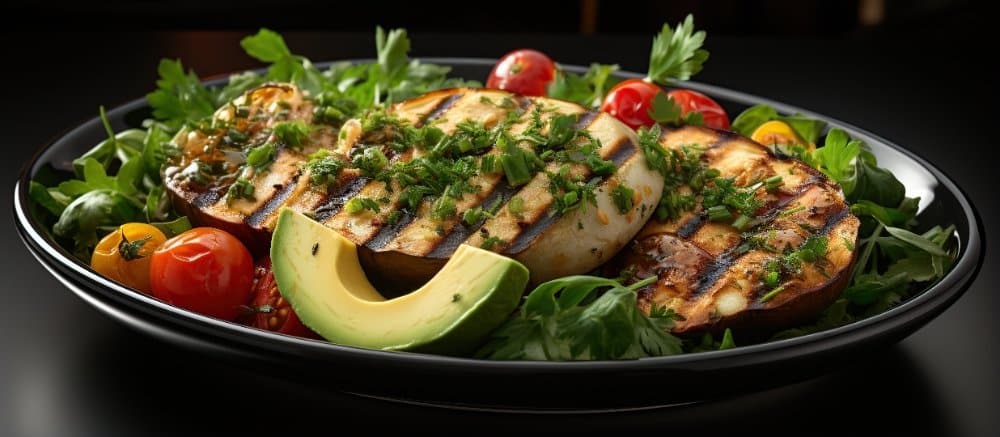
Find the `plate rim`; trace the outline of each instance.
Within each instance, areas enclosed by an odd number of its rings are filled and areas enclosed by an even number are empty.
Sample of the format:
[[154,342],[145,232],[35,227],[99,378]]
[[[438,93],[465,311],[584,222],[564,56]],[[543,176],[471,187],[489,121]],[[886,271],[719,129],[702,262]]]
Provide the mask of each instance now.
[[[30,175],[41,157],[60,141],[99,122],[98,117],[89,118],[62,132],[40,147],[24,165],[14,186],[14,223],[22,240],[37,259],[62,282],[54,268],[91,282],[78,285],[146,313],[169,318],[197,331],[245,345],[272,349],[298,347],[312,354],[348,355],[356,358],[389,360],[399,364],[472,367],[487,370],[520,371],[543,371],[642,370],[686,367],[692,364],[704,365],[738,358],[758,363],[770,361],[773,354],[801,350],[796,356],[811,354],[810,350],[834,350],[858,341],[857,335],[863,334],[861,338],[872,338],[905,324],[907,315],[933,317],[946,309],[963,294],[978,274],[984,261],[985,235],[980,215],[966,192],[944,172],[916,153],[872,132],[841,120],[767,98],[710,84],[692,81],[679,82],[684,87],[747,105],[766,103],[782,113],[800,113],[826,121],[830,127],[843,128],[869,142],[878,142],[910,158],[931,174],[941,185],[955,196],[969,224],[967,244],[962,245],[953,267],[944,277],[901,304],[879,314],[838,327],[798,337],[738,347],[732,349],[627,360],[559,361],[492,360],[418,353],[376,350],[278,334],[203,315],[169,304],[100,276],[49,237],[27,211]],[[425,57],[420,61],[457,66],[491,66],[495,58]],[[108,112],[109,118],[147,106],[144,96],[113,107]],[[345,59],[314,64],[321,68],[336,62],[370,62],[372,59]],[[615,75],[622,78],[643,77],[638,73],[619,70]],[[227,80],[228,75],[204,81],[207,85],[217,85]],[[588,67],[574,65],[560,65],[569,71],[582,72]]]

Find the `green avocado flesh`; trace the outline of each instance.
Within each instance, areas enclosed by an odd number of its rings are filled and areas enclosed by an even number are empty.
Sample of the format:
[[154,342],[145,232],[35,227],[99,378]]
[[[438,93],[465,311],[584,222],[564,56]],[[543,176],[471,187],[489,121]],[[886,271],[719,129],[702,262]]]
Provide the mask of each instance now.
[[466,245],[461,245],[440,271],[425,285],[406,295],[388,301],[371,285],[360,265],[355,244],[336,232],[293,210],[284,209],[280,213],[273,235],[270,255],[278,288],[304,324],[331,342],[374,349],[415,351],[451,355],[468,354],[483,342],[488,334],[508,318],[519,302],[529,277],[528,269],[518,262],[493,252]]

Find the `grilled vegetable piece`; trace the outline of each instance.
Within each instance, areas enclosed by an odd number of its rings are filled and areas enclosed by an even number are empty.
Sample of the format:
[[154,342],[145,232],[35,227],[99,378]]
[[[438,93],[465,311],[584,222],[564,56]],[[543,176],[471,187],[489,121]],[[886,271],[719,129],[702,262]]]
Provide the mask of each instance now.
[[[635,278],[659,276],[655,283],[639,291],[640,306],[648,312],[653,306],[670,308],[683,317],[672,330],[677,334],[692,335],[732,328],[745,337],[761,335],[809,320],[838,297],[848,279],[853,261],[859,222],[850,212],[840,188],[821,173],[798,160],[777,158],[762,146],[742,136],[699,127],[689,126],[662,132],[659,143],[667,149],[702,146],[701,161],[709,168],[718,170],[721,178],[732,178],[736,186],[743,187],[781,175],[781,185],[769,191],[763,186],[754,193],[758,207],[742,232],[727,221],[712,221],[704,207],[704,197],[698,196],[694,209],[667,221],[650,220],[627,250],[622,251],[615,264],[635,271]],[[692,193],[690,187],[682,186],[681,193]]]
[[[394,174],[368,169],[358,159],[376,149],[368,163],[382,169],[395,169],[436,159],[432,147],[398,144],[401,135],[390,126],[379,127],[369,119],[349,120],[337,129],[314,120],[316,104],[288,84],[270,84],[252,91],[216,112],[216,124],[225,128],[184,131],[174,139],[181,150],[164,173],[177,208],[201,225],[221,227],[246,241],[258,253],[266,249],[278,210],[285,207],[309,214],[317,221],[337,231],[359,246],[359,256],[371,280],[384,289],[413,289],[431,277],[463,242],[511,256],[529,267],[533,282],[589,271],[607,261],[635,235],[655,208],[664,183],[662,177],[648,166],[633,131],[610,116],[556,99],[518,96],[504,91],[466,88],[435,91],[391,107],[387,114],[413,129],[431,125],[449,137],[470,123],[488,130],[504,125],[509,138],[549,136],[554,117],[573,116],[569,131],[580,133],[558,149],[568,159],[533,160],[538,167],[515,182],[502,164],[507,149],[492,143],[463,155],[476,169],[463,180],[467,189],[452,196],[432,194],[412,199],[407,196],[413,182]],[[275,126],[298,120],[309,127],[307,136],[296,148],[283,139]],[[317,150],[344,163],[339,171],[321,173],[320,167],[305,164],[318,158]],[[248,161],[257,144],[274,146],[265,167],[253,167]],[[516,141],[515,146],[530,156],[543,152],[530,141]],[[586,191],[573,194],[558,184],[569,181],[578,187],[587,184]],[[584,144],[598,145],[590,155],[581,151]],[[598,172],[594,166],[614,164]],[[494,161],[492,168],[485,169],[484,161]],[[603,164],[586,161],[587,156]],[[429,167],[419,172],[438,171]]]

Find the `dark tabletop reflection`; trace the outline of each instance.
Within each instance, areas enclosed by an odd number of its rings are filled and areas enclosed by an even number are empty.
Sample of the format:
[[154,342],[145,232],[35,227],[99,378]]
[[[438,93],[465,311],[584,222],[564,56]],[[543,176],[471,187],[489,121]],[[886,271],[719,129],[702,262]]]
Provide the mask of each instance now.
[[[99,331],[64,349],[38,349],[37,354],[12,360],[10,395],[20,400],[14,407],[14,431],[28,435],[66,435],[84,427],[98,434],[127,435],[142,431],[191,431],[190,423],[198,423],[197,429],[208,431],[250,429],[259,432],[371,426],[418,430],[445,422],[460,430],[465,425],[502,432],[518,432],[528,425],[613,432],[663,427],[673,433],[686,432],[712,433],[712,423],[740,424],[743,429],[848,433],[858,430],[944,435],[954,428],[954,419],[921,366],[902,345],[860,358],[850,367],[821,378],[781,388],[696,405],[626,413],[573,415],[514,415],[440,409],[399,404],[353,396],[268,377],[168,345],[107,322]],[[357,375],[374,379],[379,375]]]

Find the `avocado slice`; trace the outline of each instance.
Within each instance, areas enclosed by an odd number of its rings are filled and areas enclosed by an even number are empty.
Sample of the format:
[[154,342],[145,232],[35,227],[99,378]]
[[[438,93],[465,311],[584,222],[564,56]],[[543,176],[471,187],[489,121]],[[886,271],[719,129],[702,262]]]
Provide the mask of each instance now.
[[518,305],[529,277],[528,269],[517,261],[484,249],[462,245],[435,276],[418,290],[387,301],[371,284],[360,265],[356,245],[335,231],[292,209],[282,209],[273,234],[270,255],[278,288],[304,324],[331,342],[375,349],[423,352],[450,355],[468,354],[484,341],[487,335],[505,321]]

